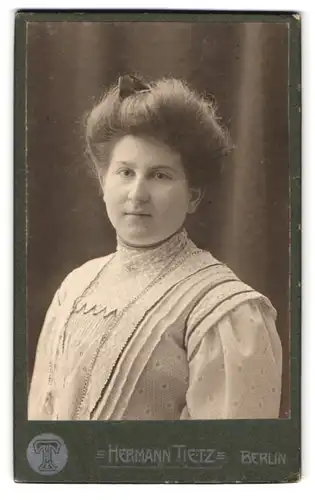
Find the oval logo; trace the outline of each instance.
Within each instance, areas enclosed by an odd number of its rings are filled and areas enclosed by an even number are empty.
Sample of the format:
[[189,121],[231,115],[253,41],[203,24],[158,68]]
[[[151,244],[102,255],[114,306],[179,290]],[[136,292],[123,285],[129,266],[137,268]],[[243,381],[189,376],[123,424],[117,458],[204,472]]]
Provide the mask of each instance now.
[[43,433],[33,438],[30,442],[27,449],[27,459],[30,466],[37,473],[44,475],[53,475],[58,473],[65,468],[68,458],[68,451],[63,439],[56,435],[49,433]]

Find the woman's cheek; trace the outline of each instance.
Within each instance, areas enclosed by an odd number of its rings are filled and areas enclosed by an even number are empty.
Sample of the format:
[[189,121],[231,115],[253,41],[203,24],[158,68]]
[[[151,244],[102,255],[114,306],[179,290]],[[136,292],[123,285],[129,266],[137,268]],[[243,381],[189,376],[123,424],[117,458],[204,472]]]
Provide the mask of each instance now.
[[117,180],[114,175],[108,174],[105,181],[105,186],[107,190],[108,191],[109,191],[117,184]]
[[105,198],[111,202],[112,203],[116,203],[122,195],[123,194],[123,190],[121,184],[118,179],[116,179],[113,177],[109,176],[105,184],[104,188],[104,192]]
[[187,191],[184,186],[179,186],[174,183],[168,190],[164,190],[163,196],[162,194],[163,199],[160,204],[166,207],[173,207],[179,210],[182,208],[187,206],[188,202],[188,195]]

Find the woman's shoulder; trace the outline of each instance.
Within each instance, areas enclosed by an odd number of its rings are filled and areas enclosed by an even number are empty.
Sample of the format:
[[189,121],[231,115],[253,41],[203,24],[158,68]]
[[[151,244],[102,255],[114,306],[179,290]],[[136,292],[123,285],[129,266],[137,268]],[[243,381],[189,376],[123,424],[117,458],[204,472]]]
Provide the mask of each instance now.
[[199,321],[204,315],[211,314],[216,320],[228,313],[238,308],[240,305],[245,303],[250,304],[255,302],[270,310],[274,316],[276,312],[268,298],[262,293],[246,282],[225,263],[217,259],[209,252],[202,252],[203,265],[202,267],[203,279],[206,278],[207,284],[205,291],[201,297],[197,302],[190,316],[194,323]]
[[214,278],[215,281],[220,280],[231,279],[241,281],[235,273],[227,264],[220,260],[208,251],[199,248],[194,245],[193,251],[191,252],[190,259],[188,266],[197,271],[208,277],[210,284]]
[[77,291],[81,288],[85,288],[97,275],[101,270],[109,261],[112,258],[113,254],[111,254],[104,256],[95,258],[88,261],[73,269],[70,273],[66,275],[61,285],[59,295],[63,298],[68,294],[69,290],[75,290]]
[[108,254],[108,255],[95,258],[92,259],[85,262],[79,266],[75,268],[68,274],[67,278],[74,277],[80,277],[86,275],[90,275],[96,273],[112,258],[113,254]]

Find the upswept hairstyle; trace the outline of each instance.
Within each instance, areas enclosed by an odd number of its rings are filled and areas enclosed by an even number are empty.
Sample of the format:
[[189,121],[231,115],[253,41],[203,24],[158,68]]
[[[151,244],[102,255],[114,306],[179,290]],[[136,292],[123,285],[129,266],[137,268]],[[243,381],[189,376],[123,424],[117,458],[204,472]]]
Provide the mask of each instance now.
[[118,84],[109,89],[98,104],[94,107],[88,116],[86,124],[86,132],[87,152],[91,159],[94,171],[100,180],[106,170],[113,145],[124,135],[149,136],[166,144],[179,154],[189,182],[191,186],[203,188],[212,183],[220,170],[222,158],[228,153],[231,148],[229,135],[216,115],[215,105],[189,88],[187,84],[180,80],[173,78],[161,79],[148,84],[132,76],[120,77]]

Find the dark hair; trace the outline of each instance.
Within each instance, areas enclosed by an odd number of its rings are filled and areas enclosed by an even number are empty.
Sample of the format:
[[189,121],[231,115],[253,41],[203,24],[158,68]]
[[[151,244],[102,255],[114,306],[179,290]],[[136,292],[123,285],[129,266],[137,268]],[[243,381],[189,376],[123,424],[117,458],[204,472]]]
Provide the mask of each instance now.
[[[204,187],[206,183],[211,183],[219,172],[222,158],[231,149],[229,135],[216,115],[215,105],[189,88],[187,84],[180,80],[173,78],[167,78],[144,84],[130,92],[122,94],[122,86],[118,84],[109,89],[99,103],[92,110],[87,118],[86,129],[87,151],[91,158],[95,170],[99,178],[108,162],[113,144],[124,135],[150,136],[165,143],[179,153],[189,181],[192,186]],[[137,83],[142,81],[134,79]]]

